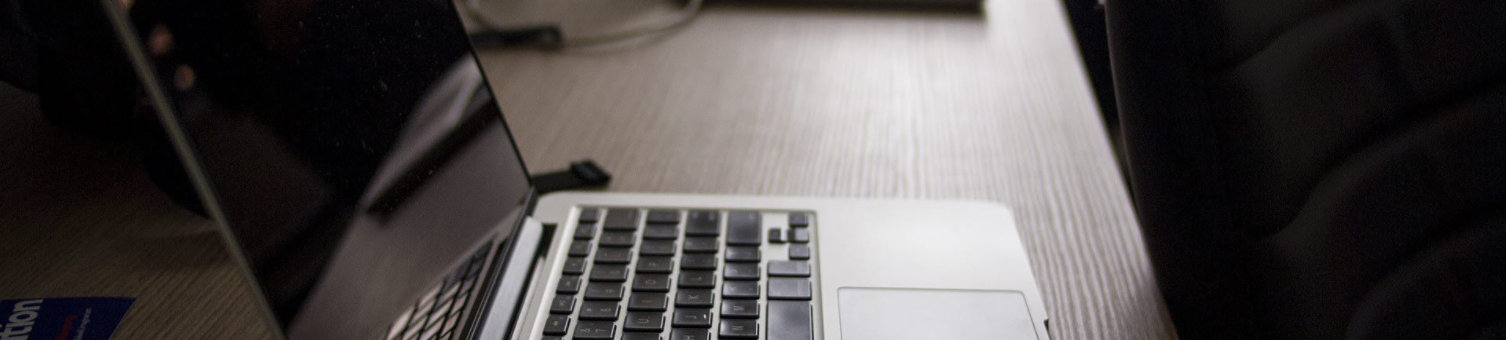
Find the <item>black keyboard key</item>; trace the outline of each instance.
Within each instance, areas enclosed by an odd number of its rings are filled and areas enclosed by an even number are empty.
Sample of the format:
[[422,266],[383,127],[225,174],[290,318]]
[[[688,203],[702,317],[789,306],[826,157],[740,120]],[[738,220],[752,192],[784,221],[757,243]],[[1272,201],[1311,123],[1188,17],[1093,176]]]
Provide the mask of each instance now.
[[711,325],[711,311],[708,309],[703,309],[683,308],[675,310],[673,317],[672,325],[677,328],[683,327],[694,328],[709,328]]
[[[542,340],[563,340],[563,337],[559,336],[545,336],[540,339]],[[446,339],[450,338],[450,336],[448,335],[444,335],[440,337]]]
[[670,273],[673,271],[674,263],[672,258],[666,257],[640,257],[636,269],[638,273]]
[[448,305],[443,305],[442,308],[437,308],[429,315],[426,328],[431,329],[436,327],[440,325],[448,314]]
[[761,214],[759,211],[747,210],[734,210],[727,213],[727,221],[728,226],[745,225],[761,225]]
[[590,281],[598,281],[621,282],[627,280],[628,270],[625,265],[612,265],[600,264],[593,267],[590,274]]
[[415,309],[417,313],[425,313],[432,308],[434,302],[436,302],[436,297],[442,287],[434,287],[429,292],[424,294],[420,301]]
[[788,252],[788,256],[790,259],[801,260],[806,260],[811,258],[811,250],[808,245],[800,244],[790,245]]
[[810,225],[810,215],[807,213],[800,212],[798,213],[790,213],[788,217],[788,225],[792,227],[805,227]]
[[608,230],[636,230],[638,222],[638,209],[609,209],[603,223],[604,228]]
[[759,303],[755,300],[723,300],[721,306],[721,314],[722,318],[751,318],[755,319],[759,317]]
[[603,247],[632,247],[635,243],[633,232],[622,232],[604,232],[599,243]]
[[558,283],[556,293],[568,295],[572,295],[579,291],[581,282],[580,277],[575,275],[566,275],[561,277]]
[[613,248],[603,247],[597,249],[596,256],[593,262],[600,264],[626,264],[631,262],[632,255],[629,248]]
[[411,326],[406,327],[406,330],[403,335],[402,335],[404,339],[415,338],[419,335],[422,330],[422,325],[415,326],[409,325]]
[[661,240],[650,240],[644,242],[639,249],[640,254],[645,255],[654,255],[671,256],[675,254],[676,250],[676,245],[673,241]]
[[689,254],[681,257],[682,265],[682,269],[716,269],[717,265],[717,258],[711,254]]
[[680,212],[677,210],[650,210],[646,218],[648,224],[678,224],[680,219]]
[[807,301],[776,301],[770,300],[768,304],[768,314],[767,318],[768,334],[767,340],[810,340],[814,339],[813,330],[813,320],[811,307]]
[[585,300],[607,300],[614,301],[621,300],[624,293],[623,285],[619,283],[594,282],[587,285],[585,289]]
[[724,283],[722,296],[724,300],[729,299],[758,299],[760,295],[760,287],[757,281],[729,281]]
[[643,237],[646,240],[673,240],[679,237],[678,227],[674,225],[650,225],[645,227]]
[[761,248],[755,247],[733,246],[727,248],[726,255],[726,261],[731,262],[757,262],[761,261]]
[[808,279],[800,278],[771,278],[768,280],[769,290],[768,295],[769,299],[808,300],[812,299],[811,292],[811,284]]
[[768,242],[772,244],[781,244],[786,242],[785,237],[784,231],[778,228],[768,229]]
[[652,331],[657,332],[664,329],[664,318],[663,313],[655,312],[629,312],[623,326],[625,331]]
[[469,296],[462,294],[457,296],[454,301],[451,313],[458,313],[466,307],[468,307],[467,302]]
[[585,320],[616,320],[619,313],[619,304],[615,301],[587,301],[581,304],[579,318]]
[[578,275],[584,273],[586,262],[585,258],[581,257],[568,257],[563,267],[563,273],[570,275]]
[[595,237],[596,232],[597,228],[594,224],[580,224],[575,231],[574,235],[574,239],[581,240],[589,240]]
[[687,213],[686,232],[687,235],[698,236],[716,236],[720,235],[720,212],[709,210],[694,210]]
[[715,285],[715,276],[713,271],[694,271],[688,270],[681,272],[678,278],[679,287],[684,288],[713,288]]
[[725,319],[721,321],[719,336],[723,339],[757,339],[759,334],[757,320],[727,320]]
[[576,241],[571,244],[568,253],[569,256],[577,256],[582,257],[590,255],[591,250],[592,246],[589,242],[581,241]]
[[736,280],[759,280],[761,275],[759,266],[755,263],[730,263],[727,264],[723,275],[724,279],[729,281]]
[[806,243],[810,242],[811,237],[810,233],[810,229],[806,228],[793,228],[789,230],[789,242],[794,243]]
[[667,310],[668,304],[668,295],[663,293],[634,293],[629,297],[628,306],[628,310],[639,311],[663,311]]
[[679,307],[711,307],[713,304],[714,294],[712,290],[708,289],[684,289],[677,291],[675,305]]
[[687,237],[684,243],[684,251],[687,253],[713,253],[719,251],[719,241],[714,237]]
[[762,242],[761,214],[756,211],[733,211],[728,213],[728,221],[726,243],[729,245],[760,245]]
[[451,307],[452,298],[456,295],[459,287],[452,285],[446,289],[444,294],[443,294],[437,299],[438,303],[434,307],[435,310],[440,311],[446,310],[447,308]]
[[593,208],[583,208],[579,216],[578,221],[582,223],[590,223],[598,221],[600,214],[600,210]]
[[671,286],[669,274],[642,274],[634,277],[633,292],[668,292]]
[[799,261],[770,261],[768,264],[768,272],[770,276],[799,277],[807,277],[811,276],[811,270],[809,262]]
[[543,333],[546,335],[553,335],[558,336],[563,335],[568,332],[569,328],[570,318],[568,315],[552,315],[547,318],[543,328]]
[[622,340],[662,340],[658,333],[643,333],[625,332],[623,336]]
[[554,298],[550,308],[550,313],[555,314],[569,314],[573,312],[575,300],[574,296],[566,295],[559,295]]
[[676,328],[671,331],[669,340],[711,340],[709,329],[688,329]]
[[615,327],[613,321],[580,321],[576,327],[573,334],[573,339],[608,340],[613,339],[615,334]]

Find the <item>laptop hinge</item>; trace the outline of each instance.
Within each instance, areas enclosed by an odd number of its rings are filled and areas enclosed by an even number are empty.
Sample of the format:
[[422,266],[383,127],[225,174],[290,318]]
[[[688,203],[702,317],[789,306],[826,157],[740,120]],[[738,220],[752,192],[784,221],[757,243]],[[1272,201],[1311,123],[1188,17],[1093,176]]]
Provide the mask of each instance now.
[[553,237],[554,231],[553,225],[542,224],[531,216],[525,216],[522,227],[515,236],[518,241],[505,258],[506,263],[501,267],[503,271],[498,278],[497,283],[487,304],[490,306],[481,320],[479,334],[472,339],[504,339],[511,334],[518,323],[518,318],[525,315],[522,304],[526,299],[540,257]]
[[588,159],[571,163],[568,169],[531,175],[531,181],[539,195],[557,191],[590,188],[605,186],[611,181],[611,175],[592,160]]

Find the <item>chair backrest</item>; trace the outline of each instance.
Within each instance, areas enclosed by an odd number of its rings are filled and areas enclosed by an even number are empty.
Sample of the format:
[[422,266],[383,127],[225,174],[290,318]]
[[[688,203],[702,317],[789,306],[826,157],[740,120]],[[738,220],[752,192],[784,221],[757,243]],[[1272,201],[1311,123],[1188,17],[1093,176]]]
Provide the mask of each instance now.
[[1119,0],[1108,3],[1108,25],[1122,129],[1137,209],[1162,290],[1181,337],[1189,339],[1431,339],[1506,338],[1506,1],[1382,1]]

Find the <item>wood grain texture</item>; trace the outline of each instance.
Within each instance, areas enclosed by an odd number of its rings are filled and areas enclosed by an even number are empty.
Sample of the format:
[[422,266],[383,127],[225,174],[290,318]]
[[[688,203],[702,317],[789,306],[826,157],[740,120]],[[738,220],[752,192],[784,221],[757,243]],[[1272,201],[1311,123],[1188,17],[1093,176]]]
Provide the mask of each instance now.
[[852,197],[984,199],[1001,202],[1015,209],[1058,339],[1168,339],[1175,335],[1159,296],[1136,222],[1060,7],[1050,0],[1002,0],[989,3],[986,13],[712,4],[699,19],[681,31],[628,48],[585,51],[484,50],[481,58],[530,169],[556,169],[581,158],[594,158],[616,176],[609,191],[756,194]]
[[19,95],[19,91],[0,84],[0,230],[0,299],[90,296],[135,297],[136,301],[115,332],[115,339],[255,339],[272,337],[270,329],[261,323],[250,282],[232,262],[212,224],[175,205],[152,185],[139,165],[139,155],[130,147],[67,132],[46,124],[37,109],[35,98]]

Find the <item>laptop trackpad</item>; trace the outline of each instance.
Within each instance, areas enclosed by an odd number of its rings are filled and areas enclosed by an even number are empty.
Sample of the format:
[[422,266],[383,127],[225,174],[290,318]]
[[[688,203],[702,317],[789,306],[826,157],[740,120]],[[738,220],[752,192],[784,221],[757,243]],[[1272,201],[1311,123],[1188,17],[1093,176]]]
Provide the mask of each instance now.
[[844,287],[839,289],[839,313],[841,330],[844,339],[882,340],[945,339],[968,340],[1037,339],[1023,294],[1013,291],[953,290]]

